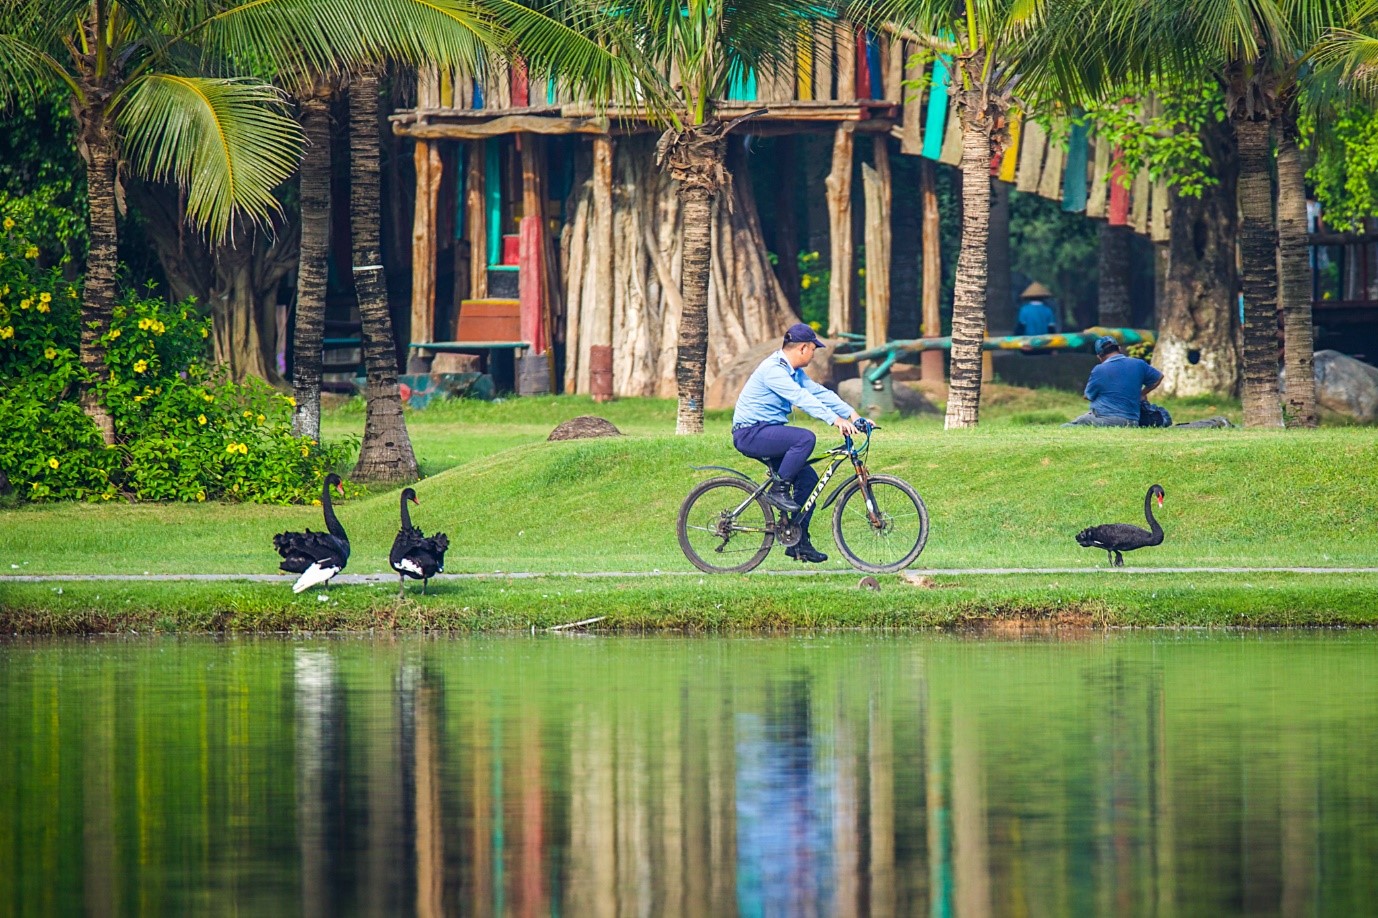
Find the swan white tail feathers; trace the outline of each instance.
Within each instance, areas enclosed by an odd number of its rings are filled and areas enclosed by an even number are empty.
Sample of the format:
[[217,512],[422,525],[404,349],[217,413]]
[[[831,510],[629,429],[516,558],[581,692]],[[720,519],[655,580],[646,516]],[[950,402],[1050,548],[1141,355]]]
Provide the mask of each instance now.
[[313,587],[327,582],[341,570],[341,566],[333,565],[324,565],[320,562],[316,562],[303,572],[293,586],[293,593],[298,594]]
[[413,574],[418,577],[422,577],[425,573],[420,566],[409,558],[404,558],[400,560],[396,566],[399,569]]

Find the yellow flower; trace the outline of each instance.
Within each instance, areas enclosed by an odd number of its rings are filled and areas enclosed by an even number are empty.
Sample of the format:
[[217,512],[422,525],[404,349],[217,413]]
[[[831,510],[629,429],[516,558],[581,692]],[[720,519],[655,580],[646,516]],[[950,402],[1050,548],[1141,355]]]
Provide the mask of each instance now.
[[35,245],[29,245],[25,252],[25,258],[30,259],[37,259],[39,255],[39,248]]
[[50,468],[55,470],[59,468],[60,464],[58,459],[54,458],[51,458],[47,461]]
[[208,393],[203,393],[203,399],[208,403],[214,402],[215,398],[214,396]]
[[40,302],[36,308],[39,313],[48,313],[50,310],[50,306],[45,302]]
[[811,275],[806,274],[801,277],[801,287],[804,289],[808,289],[811,287],[813,280]]
[[39,294],[39,298],[40,302],[45,303],[50,303],[52,299],[51,293],[45,291]]
[[151,320],[145,317],[139,320],[138,326],[140,330],[148,330],[152,323]]
[[230,443],[227,447],[227,452],[233,454],[238,451],[238,444],[234,443]]
[[31,307],[32,303],[32,299],[30,298],[21,299],[20,306],[22,310],[27,310]]
[[148,364],[146,360],[140,359],[134,365],[134,371],[137,373],[143,373],[148,369]]
[[113,341],[121,336],[122,332],[120,329],[116,328],[111,330],[109,334],[109,339]]
[[245,410],[242,415],[244,418],[248,418],[252,417],[252,412],[248,410]]
[[256,418],[257,423],[262,424],[267,420],[263,414],[258,414]]
[[69,298],[74,300],[78,298],[77,288],[73,287],[69,287],[68,292]]
[[199,414],[197,420],[199,425],[204,426],[207,422],[207,417],[203,414]]
[[154,321],[150,326],[156,335],[162,335],[165,331],[165,325],[160,321]]
[[3,221],[3,227],[6,231],[11,230],[16,226],[15,222],[11,217],[6,217]]
[[46,359],[51,360],[55,359],[57,353],[56,349],[52,347],[45,348],[44,354]]
[[288,404],[293,407],[296,407],[297,404],[295,398],[291,396],[282,396]]
[[318,499],[313,499],[312,502],[312,506],[316,506],[317,507],[321,506],[321,501]]
[[3,327],[0,327],[0,339],[4,339],[13,338],[14,330],[12,326],[7,326]]
[[202,490],[197,492],[196,498],[198,502],[204,502],[206,499],[206,494],[204,490]]
[[249,450],[246,444],[242,443],[239,446],[238,450],[241,455],[247,455]]
[[200,334],[202,338],[208,338],[208,330],[204,327],[200,329]]
[[309,448],[305,446],[301,446],[301,455],[304,459],[309,456]]

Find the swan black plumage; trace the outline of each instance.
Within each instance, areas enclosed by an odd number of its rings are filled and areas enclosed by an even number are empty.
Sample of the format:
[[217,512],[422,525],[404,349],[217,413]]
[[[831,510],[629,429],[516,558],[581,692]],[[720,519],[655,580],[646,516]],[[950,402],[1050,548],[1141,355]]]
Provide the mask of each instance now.
[[422,579],[424,596],[429,578],[444,571],[444,556],[448,546],[448,538],[443,532],[426,538],[420,529],[413,526],[409,517],[408,502],[419,505],[414,489],[406,488],[401,492],[400,509],[401,524],[390,554],[390,565],[399,575],[399,599],[404,595],[405,578]]
[[293,586],[293,593],[300,593],[314,586],[326,583],[345,567],[350,553],[350,544],[345,531],[335,515],[330,492],[333,486],[342,497],[344,492],[340,476],[331,472],[324,480],[321,500],[327,532],[285,532],[274,536],[274,546],[283,559],[280,570],[301,574]]
[[1130,524],[1114,523],[1090,527],[1077,534],[1076,541],[1083,547],[1096,547],[1107,551],[1108,558],[1116,568],[1123,566],[1122,552],[1162,544],[1165,532],[1152,514],[1152,501],[1156,497],[1161,508],[1165,492],[1159,484],[1153,484],[1145,495],[1144,512],[1151,529],[1146,530]]

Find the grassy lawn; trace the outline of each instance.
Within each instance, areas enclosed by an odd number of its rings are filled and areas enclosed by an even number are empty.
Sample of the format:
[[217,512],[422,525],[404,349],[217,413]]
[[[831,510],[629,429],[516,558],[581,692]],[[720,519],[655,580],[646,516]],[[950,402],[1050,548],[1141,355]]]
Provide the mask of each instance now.
[[[1053,426],[1085,404],[1065,392],[997,389],[976,432],[944,432],[935,416],[887,423],[874,442],[870,467],[909,479],[925,498],[931,519],[930,543],[914,567],[931,570],[977,567],[1104,567],[1105,554],[1077,547],[1072,536],[1084,526],[1110,521],[1141,522],[1143,493],[1155,481],[1166,488],[1165,545],[1128,556],[1135,566],[1366,566],[1378,563],[1378,430],[1328,427],[1315,431],[1063,429]],[[389,586],[338,586],[323,604],[311,593],[296,598],[277,584],[62,584],[0,584],[0,630],[90,629],[96,621],[193,628],[364,627],[375,621],[391,626],[518,627],[604,614],[622,626],[769,627],[774,624],[847,625],[947,624],[1005,610],[1017,617],[1068,613],[1107,622],[1200,624],[1368,621],[1378,579],[1362,575],[1089,575],[963,578],[940,590],[896,586],[863,595],[832,547],[827,519],[818,518],[813,533],[839,577],[820,580],[725,577],[572,581],[440,583],[431,597],[398,605]],[[597,406],[585,399],[565,397],[438,405],[409,415],[410,431],[426,474],[413,515],[419,526],[451,535],[448,571],[689,571],[673,534],[678,503],[701,476],[691,465],[721,464],[756,471],[731,449],[726,412],[710,415],[705,437],[675,438],[673,401],[640,399]],[[272,573],[278,560],[270,539],[278,530],[322,527],[318,508],[230,505],[68,505],[0,509],[0,573]],[[351,573],[383,572],[397,521],[397,491],[353,491],[337,508],[352,541]],[[611,419],[628,437],[546,444],[545,435],[560,420],[593,412]],[[363,411],[355,402],[327,412],[327,437],[362,431]],[[1221,413],[1238,420],[1238,405],[1186,401],[1166,403],[1178,421]],[[796,567],[777,548],[763,568]],[[562,584],[558,603],[548,598],[552,583]]]

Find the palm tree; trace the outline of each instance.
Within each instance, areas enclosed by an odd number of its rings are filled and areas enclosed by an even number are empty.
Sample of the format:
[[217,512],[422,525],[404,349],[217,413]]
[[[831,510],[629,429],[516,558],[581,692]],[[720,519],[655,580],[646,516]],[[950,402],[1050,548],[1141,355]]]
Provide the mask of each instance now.
[[379,222],[381,215],[379,161],[379,76],[370,68],[355,73],[349,88],[352,259],[355,287],[358,295],[367,378],[367,400],[365,429],[357,464],[352,475],[353,479],[397,482],[417,479],[420,471],[409,439],[398,387],[396,349],[382,265]]
[[682,307],[676,368],[678,395],[677,434],[702,433],[708,338],[708,293],[711,253],[711,210],[714,200],[726,196],[732,178],[725,161],[727,136],[742,120],[727,122],[717,117],[716,103],[727,96],[733,79],[755,69],[794,67],[795,51],[809,20],[831,15],[827,0],[808,7],[793,0],[755,0],[723,3],[712,0],[624,0],[602,24],[606,41],[631,63],[638,78],[639,102],[650,118],[668,125],[657,146],[657,161],[678,181],[683,207],[683,252]]
[[962,233],[954,289],[949,396],[944,427],[951,429],[978,425],[982,370],[981,349],[987,326],[988,278],[988,243],[991,201],[990,168],[992,157],[1003,152],[1009,141],[1007,125],[1023,66],[1024,41],[1044,19],[1045,8],[1035,0],[865,0],[855,8],[861,18],[895,24],[936,53],[950,59],[962,133]]

